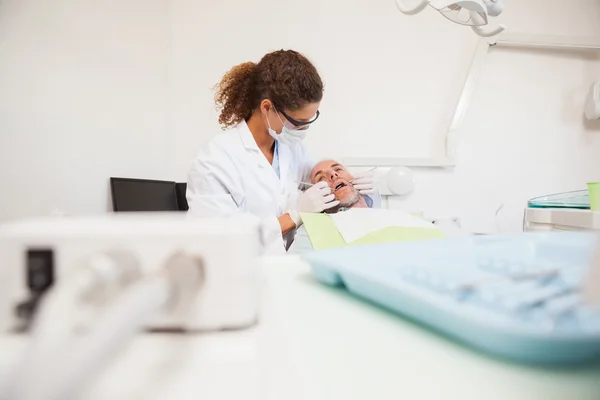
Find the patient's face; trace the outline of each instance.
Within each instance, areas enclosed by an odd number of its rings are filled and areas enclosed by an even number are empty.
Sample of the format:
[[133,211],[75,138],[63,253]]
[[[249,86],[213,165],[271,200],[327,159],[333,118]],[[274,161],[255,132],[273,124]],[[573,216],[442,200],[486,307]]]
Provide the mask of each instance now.
[[360,195],[358,192],[350,182],[354,177],[346,170],[344,166],[334,160],[327,160],[319,163],[314,167],[310,175],[311,183],[314,184],[321,181],[327,182],[336,200],[340,201],[339,207],[351,207],[357,203],[360,199]]

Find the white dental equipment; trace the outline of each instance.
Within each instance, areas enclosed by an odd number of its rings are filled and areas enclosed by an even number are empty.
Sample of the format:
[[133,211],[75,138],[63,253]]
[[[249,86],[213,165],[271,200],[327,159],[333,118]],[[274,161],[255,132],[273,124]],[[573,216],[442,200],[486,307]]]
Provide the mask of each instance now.
[[[154,272],[163,267],[164,262],[174,254],[183,253],[196,255],[202,258],[209,279],[197,299],[197,309],[192,315],[178,316],[170,314],[158,317],[147,327],[154,329],[175,328],[194,331],[209,329],[235,328],[252,324],[256,317],[256,271],[255,260],[261,252],[259,221],[250,216],[239,215],[234,218],[220,218],[197,219],[178,213],[123,213],[91,217],[50,218],[29,220],[4,225],[0,231],[0,244],[3,248],[3,257],[12,274],[8,276],[8,285],[10,306],[14,307],[37,295],[31,285],[44,280],[35,268],[47,267],[53,269],[51,278],[56,282],[80,269],[82,260],[96,254],[119,251],[137,259],[144,272]],[[227,293],[237,293],[233,298]]]
[[[178,213],[148,214],[139,213],[80,218],[52,218],[7,224],[0,229],[0,247],[4,266],[9,273],[5,283],[8,301],[1,305],[19,311],[21,319],[32,320],[32,343],[13,373],[3,378],[11,384],[0,384],[0,389],[8,390],[0,398],[37,400],[71,398],[134,333],[143,328],[194,333],[207,330],[242,329],[255,324],[258,314],[258,284],[257,261],[261,251],[259,220],[242,214],[230,219],[194,219]],[[15,329],[22,321],[14,318],[8,325]],[[28,304],[27,312],[23,312],[23,304]]]
[[[391,194],[399,196],[404,196],[412,193],[414,189],[415,183],[415,179],[414,175],[410,169],[403,166],[391,168],[386,174],[385,182]],[[384,192],[382,189],[382,193]]]
[[485,30],[481,27],[488,25],[488,17],[495,17],[501,14],[503,10],[503,0],[467,0],[463,1],[449,0],[420,0],[417,2],[409,0],[396,0],[397,8],[403,13],[407,15],[413,15],[419,13],[429,5],[451,21],[463,25],[471,26],[472,30],[481,37],[490,37],[498,34],[505,30],[505,25],[500,25],[492,30]]

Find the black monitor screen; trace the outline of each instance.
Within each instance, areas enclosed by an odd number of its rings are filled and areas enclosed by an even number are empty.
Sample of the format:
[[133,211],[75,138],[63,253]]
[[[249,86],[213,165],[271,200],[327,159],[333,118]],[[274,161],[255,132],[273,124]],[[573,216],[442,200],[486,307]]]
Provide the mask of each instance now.
[[177,198],[175,188],[175,182],[124,178],[110,178],[113,207],[114,212],[140,211],[178,211]]
[[188,211],[189,207],[187,201],[186,195],[187,183],[183,182],[181,183],[176,183],[176,190],[178,206],[180,211]]

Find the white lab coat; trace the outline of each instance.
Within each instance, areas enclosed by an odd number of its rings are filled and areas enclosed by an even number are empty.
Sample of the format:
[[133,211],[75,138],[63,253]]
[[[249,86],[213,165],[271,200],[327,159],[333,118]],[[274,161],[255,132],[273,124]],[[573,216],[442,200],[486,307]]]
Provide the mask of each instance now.
[[278,143],[280,178],[259,149],[246,123],[242,122],[236,126],[216,136],[202,149],[194,161],[188,175],[187,190],[187,199],[190,213],[194,216],[210,217],[217,216],[228,216],[240,212],[251,213],[263,219],[262,240],[266,254],[283,254],[294,239],[295,229],[283,237],[277,217],[286,213],[295,202],[299,193],[299,182],[306,181],[314,164],[303,143],[291,146]]

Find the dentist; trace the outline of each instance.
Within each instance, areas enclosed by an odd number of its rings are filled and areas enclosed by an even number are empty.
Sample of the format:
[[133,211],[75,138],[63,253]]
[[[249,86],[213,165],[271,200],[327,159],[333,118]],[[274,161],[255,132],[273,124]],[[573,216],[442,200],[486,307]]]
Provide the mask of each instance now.
[[218,85],[215,99],[217,107],[220,111],[219,122],[226,130],[212,139],[200,152],[194,161],[188,174],[187,197],[190,214],[201,216],[223,216],[241,212],[254,214],[263,220],[262,240],[268,254],[283,253],[292,243],[296,228],[301,224],[300,212],[320,212],[339,205],[326,182],[319,183],[302,192],[298,190],[302,182],[307,182],[314,163],[302,141],[306,136],[308,128],[319,118],[319,107],[323,94],[323,83],[316,69],[307,58],[297,52],[280,50],[265,55],[258,64],[247,62],[234,67],[226,73]]

